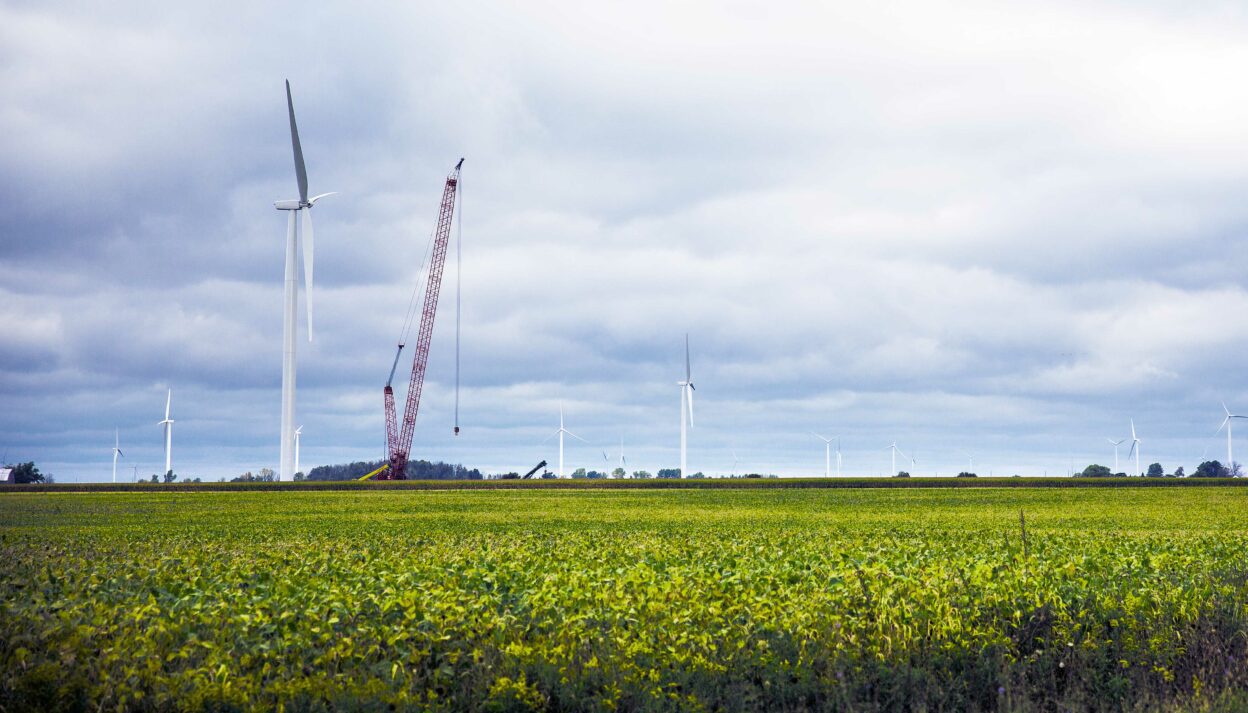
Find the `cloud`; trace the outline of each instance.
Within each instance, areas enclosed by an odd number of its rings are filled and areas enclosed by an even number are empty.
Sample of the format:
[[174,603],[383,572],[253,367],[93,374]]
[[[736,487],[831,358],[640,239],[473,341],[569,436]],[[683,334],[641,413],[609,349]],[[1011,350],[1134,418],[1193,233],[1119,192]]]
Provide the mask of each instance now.
[[0,295],[0,446],[69,480],[108,477],[112,428],[145,472],[161,460],[158,421],[166,387],[175,392],[175,459],[183,473],[214,478],[276,464],[284,217],[270,206],[295,192],[281,80],[291,79],[313,191],[341,191],[317,206],[316,342],[299,342],[299,406],[305,464],[381,457],[381,390],[428,241],[445,173],[464,155],[460,437],[453,436],[455,264],[448,265],[414,452],[493,470],[525,470],[553,453],[545,439],[563,403],[572,429],[595,444],[569,446],[569,465],[595,467],[623,435],[631,464],[653,470],[674,464],[683,336],[690,332],[699,401],[690,466],[726,473],[734,448],[750,470],[819,473],[823,452],[808,430],[841,433],[847,473],[886,470],[888,442],[919,453],[919,472],[955,473],[973,451],[978,465],[998,473],[1066,472],[1070,459],[1107,461],[1103,440],[1134,418],[1153,458],[1192,468],[1216,425],[1219,400],[1248,401],[1235,367],[1248,336],[1232,317],[1245,309],[1248,211],[1238,196],[1248,176],[1248,98],[1236,76],[1247,17],[1232,6],[1105,2],[1024,6],[993,3],[790,4],[504,4],[304,6],[15,3],[0,15]]

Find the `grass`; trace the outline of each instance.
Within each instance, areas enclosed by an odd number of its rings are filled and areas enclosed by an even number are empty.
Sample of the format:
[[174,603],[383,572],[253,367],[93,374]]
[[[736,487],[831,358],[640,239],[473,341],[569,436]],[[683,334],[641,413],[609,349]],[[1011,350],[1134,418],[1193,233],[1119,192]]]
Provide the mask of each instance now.
[[1239,488],[678,489],[545,489],[414,491],[370,488],[341,491],[169,491],[156,487],[124,493],[11,493],[0,495],[0,709],[224,710],[228,709],[669,710],[1074,710],[1235,709],[1247,701],[1248,492]]

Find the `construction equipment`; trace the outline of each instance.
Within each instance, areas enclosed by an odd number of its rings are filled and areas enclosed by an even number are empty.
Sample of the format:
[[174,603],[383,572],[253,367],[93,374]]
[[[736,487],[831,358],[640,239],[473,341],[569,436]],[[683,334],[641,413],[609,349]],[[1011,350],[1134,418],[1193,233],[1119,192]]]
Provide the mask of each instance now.
[[390,465],[387,463],[359,478],[358,481],[367,481],[376,476],[389,469]]
[[461,167],[464,160],[462,157],[446,179],[436,228],[434,234],[428,267],[423,306],[401,429],[398,424],[392,382],[410,326],[410,313],[401,335],[392,369],[384,389],[384,401],[389,469],[376,477],[380,480],[407,480],[406,471],[429,353],[451,228]]
[[523,474],[523,479],[530,479],[538,470],[543,468],[547,465],[547,461],[543,460],[538,464],[531,470],[524,475]]

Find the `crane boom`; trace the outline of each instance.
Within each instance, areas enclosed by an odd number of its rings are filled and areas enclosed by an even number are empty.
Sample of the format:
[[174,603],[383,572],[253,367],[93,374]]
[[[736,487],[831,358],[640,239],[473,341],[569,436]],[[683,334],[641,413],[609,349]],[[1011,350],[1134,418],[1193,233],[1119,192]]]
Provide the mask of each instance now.
[[[378,479],[406,479],[406,467],[411,447],[430,347],[455,205],[457,187],[463,160],[462,157],[446,179],[430,261],[422,314],[413,359],[413,363],[401,428],[397,421],[392,383],[394,367],[384,389],[384,401],[388,452],[390,468],[387,472],[379,474]],[[404,345],[400,342],[395,358],[395,368]]]

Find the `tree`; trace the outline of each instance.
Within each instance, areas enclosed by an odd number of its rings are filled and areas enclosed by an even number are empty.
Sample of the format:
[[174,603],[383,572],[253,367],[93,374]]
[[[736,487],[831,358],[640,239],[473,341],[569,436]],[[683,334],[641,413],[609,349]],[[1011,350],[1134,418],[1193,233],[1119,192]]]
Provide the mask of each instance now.
[[306,478],[305,474],[301,471],[295,473],[293,477],[293,481],[299,482],[304,481]]
[[19,484],[25,484],[46,482],[45,476],[38,469],[33,462],[24,462],[12,466],[12,474],[13,482]]
[[151,483],[156,484],[160,482],[159,476],[156,474],[152,474],[150,480]]
[[1097,464],[1091,464],[1084,469],[1081,473],[1077,473],[1075,477],[1103,478],[1112,476],[1110,469],[1108,467]]
[[899,478],[910,478],[911,476],[909,472],[902,470],[897,473],[894,477]]
[[571,475],[572,479],[583,479],[587,477],[587,473],[586,468],[582,467],[575,469]]
[[625,477],[627,473],[623,467],[617,467],[612,471],[611,476],[616,479],[621,479]]
[[690,474],[689,478],[694,479],[705,479],[706,477],[704,473],[700,471]]
[[276,480],[276,474],[271,468],[261,468],[257,477],[256,480],[263,482],[272,482]]
[[681,470],[678,468],[670,468],[668,469],[659,469],[657,472],[657,478],[664,479],[679,479],[681,476]]
[[1173,475],[1175,477],[1184,477],[1185,475],[1184,468],[1180,465],[1175,471]]
[[178,476],[171,469],[165,473],[163,480],[164,483],[171,483],[177,480]]
[[964,471],[959,473],[956,477],[961,478],[973,478],[977,477],[977,473],[969,472]]
[[557,475],[549,471],[544,471],[541,476],[541,479],[557,479]]
[[653,477],[651,473],[647,471],[643,470],[638,470],[633,473],[632,477],[636,479],[649,479]]
[[1213,477],[1230,477],[1231,472],[1217,460],[1213,460],[1200,463],[1196,470],[1192,473],[1190,477],[1210,478]]
[[1148,466],[1146,475],[1149,477],[1164,477],[1164,469],[1160,463],[1153,463]]

